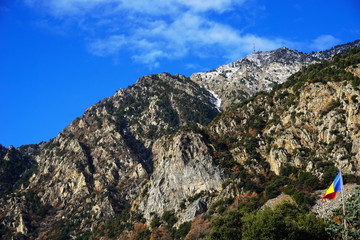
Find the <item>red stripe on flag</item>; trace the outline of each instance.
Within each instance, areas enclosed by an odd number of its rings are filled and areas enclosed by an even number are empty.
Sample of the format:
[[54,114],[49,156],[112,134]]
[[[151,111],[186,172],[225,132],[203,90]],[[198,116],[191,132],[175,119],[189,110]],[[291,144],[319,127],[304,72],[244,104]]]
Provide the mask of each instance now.
[[334,193],[331,193],[327,195],[326,196],[326,192],[324,195],[322,199],[322,202],[324,198],[333,199],[335,198],[337,192],[332,192]]

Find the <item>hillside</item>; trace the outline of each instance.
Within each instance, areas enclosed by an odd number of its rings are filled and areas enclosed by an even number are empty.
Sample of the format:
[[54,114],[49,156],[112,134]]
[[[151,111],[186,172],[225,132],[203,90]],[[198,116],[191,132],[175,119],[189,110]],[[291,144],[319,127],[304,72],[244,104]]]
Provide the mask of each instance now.
[[318,52],[304,53],[283,47],[278,49],[266,52],[256,52],[234,62],[220,66],[212,71],[206,72],[194,73],[190,78],[201,86],[204,86],[219,96],[222,101],[221,108],[224,110],[238,103],[260,91],[264,91],[269,92],[274,85],[283,83],[293,74],[297,72],[302,68],[321,61],[329,59],[336,54],[340,54],[346,52],[355,47],[360,47],[360,39],[353,42],[336,46],[332,49]]
[[[309,66],[293,76],[285,84],[276,86],[274,90],[268,93],[262,92],[221,114],[206,127],[194,127],[181,130],[172,137],[161,139],[159,145],[163,148],[153,150],[155,159],[162,163],[157,168],[161,174],[153,174],[150,179],[148,194],[141,197],[140,206],[145,212],[145,216],[153,212],[160,216],[167,211],[173,211],[181,222],[188,220],[188,210],[195,208],[198,214],[205,213],[210,214],[224,212],[224,207],[251,200],[259,204],[284,192],[292,196],[297,204],[306,208],[315,203],[316,197],[312,191],[329,187],[341,166],[346,182],[359,182],[360,138],[359,122],[360,118],[360,111],[358,102],[360,78],[351,74],[349,69],[357,69],[360,65],[360,51],[357,49],[342,57],[336,56],[333,60]],[[187,174],[186,168],[192,168],[195,162],[199,166],[206,166],[210,158],[223,172],[218,172],[217,168],[198,170],[205,180],[209,174],[213,176],[207,187],[202,186],[201,181],[193,181],[192,185],[183,184],[183,179]],[[171,171],[167,164],[173,162],[183,174]],[[183,186],[190,190],[194,189],[192,196],[186,196]],[[221,188],[216,182],[217,179],[222,180]],[[171,183],[181,183],[180,186]]]
[[[302,212],[308,211],[318,198],[314,191],[327,188],[341,167],[347,183],[360,183],[360,124],[359,86],[360,49],[354,48],[349,53],[337,55],[330,60],[308,66],[291,76],[282,84],[274,85],[272,90],[267,92],[258,91],[255,95],[219,114],[216,97],[204,87],[181,75],[159,74],[142,77],[131,87],[119,90],[114,96],[105,99],[87,109],[83,116],[76,119],[55,138],[47,143],[19,149],[1,148],[0,155],[2,162],[8,160],[11,152],[15,169],[19,161],[27,162],[20,171],[18,177],[5,184],[0,182],[9,193],[0,198],[0,232],[5,240],[12,237],[36,239],[135,239],[182,239],[187,235],[190,240],[203,235],[216,240],[216,232],[223,218],[230,217],[233,210],[254,213],[268,200],[278,196],[282,192],[291,196]],[[292,58],[292,50],[282,49],[284,62],[288,55]],[[318,222],[322,222],[311,214],[311,219]],[[293,209],[297,214],[301,214],[299,209]]]
[[[211,94],[183,76],[172,76],[165,73],[142,77],[132,86],[126,89],[120,89],[114,96],[105,99],[87,109],[83,116],[76,119],[55,138],[48,142],[36,156],[36,163],[37,173],[29,177],[17,192],[16,197],[6,196],[7,204],[1,204],[2,215],[9,215],[3,222],[9,226],[15,226],[18,232],[38,238],[50,238],[58,232],[61,224],[71,224],[82,231],[91,229],[96,225],[103,223],[112,218],[123,210],[138,194],[140,190],[140,184],[146,180],[152,172],[154,167],[151,149],[154,141],[162,135],[174,133],[179,127],[196,123],[207,124],[215,117],[218,111],[213,103],[214,99]],[[32,212],[29,208],[35,209],[40,208],[44,210]],[[61,219],[67,215],[65,222]]]

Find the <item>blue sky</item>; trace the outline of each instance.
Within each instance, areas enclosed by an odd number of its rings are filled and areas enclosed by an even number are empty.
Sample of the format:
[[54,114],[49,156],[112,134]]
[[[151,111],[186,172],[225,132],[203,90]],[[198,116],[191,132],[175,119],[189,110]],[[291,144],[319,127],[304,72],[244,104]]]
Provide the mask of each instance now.
[[174,74],[179,73],[189,76],[194,72],[205,71],[241,58],[252,52],[254,43],[257,50],[266,51],[284,46],[306,52],[328,49],[335,45],[349,42],[360,38],[360,4],[358,0],[305,0],[301,1],[285,0],[273,1],[265,0],[111,0],[0,0],[0,81],[1,85],[0,104],[0,144],[7,146],[12,145],[16,146],[47,141],[55,136],[74,119],[82,115],[86,108],[113,94],[119,89],[134,84],[139,77],[149,74],[167,72]]

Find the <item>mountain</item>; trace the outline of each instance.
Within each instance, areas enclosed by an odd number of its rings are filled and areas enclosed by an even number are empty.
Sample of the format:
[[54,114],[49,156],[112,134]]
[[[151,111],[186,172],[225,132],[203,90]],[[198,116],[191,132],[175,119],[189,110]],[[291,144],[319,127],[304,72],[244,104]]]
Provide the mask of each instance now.
[[[1,171],[11,173],[14,178],[0,181],[4,193],[0,199],[0,236],[4,239],[150,239],[182,239],[187,235],[191,239],[215,233],[217,224],[233,209],[245,208],[249,211],[256,211],[268,200],[277,196],[282,192],[288,194],[304,210],[310,210],[316,199],[315,190],[328,187],[341,165],[346,182],[360,183],[360,128],[359,90],[360,82],[360,50],[355,48],[345,54],[337,55],[330,60],[307,66],[291,76],[282,84],[275,84],[272,91],[260,92],[219,114],[219,97],[205,86],[181,75],[160,74],[144,76],[127,89],[121,89],[115,94],[88,108],[82,116],[76,119],[55,138],[46,143],[18,148],[0,148]],[[284,64],[299,55],[296,51],[284,48],[266,53],[268,58],[260,60],[273,65],[276,58]],[[250,60],[239,60],[239,66],[245,62]]]
[[[219,113],[214,103],[214,97],[206,90],[202,88],[184,76],[179,75],[173,76],[165,73],[142,77],[132,86],[126,89],[121,89],[113,96],[105,99],[87,109],[83,116],[76,119],[55,138],[48,142],[36,156],[37,174],[32,175],[20,196],[6,199],[9,203],[2,211],[11,216],[9,222],[5,221],[7,225],[16,227],[18,231],[39,238],[49,238],[59,230],[59,225],[63,216],[67,216],[67,223],[70,222],[83,230],[92,229],[95,225],[110,219],[123,210],[140,192],[142,183],[146,182],[154,167],[152,147],[154,141],[164,135],[174,134],[179,127],[198,123],[207,124]],[[43,211],[28,212],[29,204],[34,208],[41,208]],[[38,220],[35,222],[30,220],[33,218]]]
[[313,52],[308,54],[300,52],[283,47],[276,50],[265,52],[257,52],[249,55],[244,58],[228,64],[220,66],[214,70],[207,72],[194,73],[190,78],[200,85],[205,87],[220,97],[221,101],[221,108],[226,109],[231,106],[238,103],[260,91],[270,91],[274,85],[283,83],[293,74],[299,71],[301,68],[320,61],[329,59],[335,55],[346,52],[355,47],[360,47],[360,39],[353,42],[336,46],[332,49],[318,52]]

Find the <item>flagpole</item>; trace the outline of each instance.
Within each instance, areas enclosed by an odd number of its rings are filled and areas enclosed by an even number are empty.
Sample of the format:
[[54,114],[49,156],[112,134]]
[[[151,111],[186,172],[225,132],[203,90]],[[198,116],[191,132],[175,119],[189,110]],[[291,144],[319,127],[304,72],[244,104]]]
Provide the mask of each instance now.
[[342,199],[343,209],[344,225],[345,235],[345,239],[347,239],[347,231],[346,233],[347,228],[345,216],[345,210],[344,195],[344,188],[342,175],[341,171],[341,167],[338,169],[340,169],[341,187],[342,185]]

